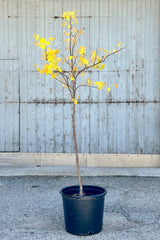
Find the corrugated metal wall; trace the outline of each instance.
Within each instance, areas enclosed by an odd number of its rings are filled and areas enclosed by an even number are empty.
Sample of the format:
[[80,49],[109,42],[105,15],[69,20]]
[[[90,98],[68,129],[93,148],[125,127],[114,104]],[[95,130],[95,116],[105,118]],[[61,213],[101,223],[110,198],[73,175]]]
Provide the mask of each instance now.
[[81,90],[80,95],[81,102],[76,106],[77,112],[77,131],[79,152],[86,153],[133,153],[160,154],[160,57],[160,23],[160,0],[154,0],[0,0],[0,121],[0,151],[41,152],[74,152],[73,145],[71,122],[71,102],[62,89],[54,80],[38,74],[35,70],[34,63],[40,64],[40,50],[35,48],[33,34],[37,33],[45,37],[56,36],[56,47],[63,48],[63,41],[60,18],[64,10],[77,10],[79,26],[85,26],[85,32],[81,39],[81,45],[85,45],[89,52],[99,47],[113,49],[118,41],[127,44],[127,48],[117,56],[113,56],[107,63],[107,67],[101,72],[87,73],[94,80],[107,80],[108,84],[118,83],[118,87],[109,94],[92,89]]

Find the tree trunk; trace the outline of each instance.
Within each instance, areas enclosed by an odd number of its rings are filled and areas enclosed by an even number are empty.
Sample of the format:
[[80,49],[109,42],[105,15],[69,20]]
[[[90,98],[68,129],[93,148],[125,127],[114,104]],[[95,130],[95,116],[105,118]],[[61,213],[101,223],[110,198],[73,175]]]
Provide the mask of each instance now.
[[80,173],[79,158],[78,154],[77,141],[76,135],[75,120],[75,105],[73,102],[73,107],[72,120],[73,136],[74,140],[74,144],[76,159],[77,174],[78,176],[80,189],[80,193],[79,193],[81,197],[83,194],[83,190],[81,178]]

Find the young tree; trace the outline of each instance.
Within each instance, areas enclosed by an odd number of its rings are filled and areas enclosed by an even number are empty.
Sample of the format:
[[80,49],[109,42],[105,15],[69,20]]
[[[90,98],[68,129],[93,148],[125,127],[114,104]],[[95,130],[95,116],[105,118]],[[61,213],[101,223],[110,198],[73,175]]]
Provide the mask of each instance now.
[[[49,75],[54,79],[61,84],[64,89],[68,90],[71,99],[73,103],[72,122],[74,144],[76,159],[77,175],[78,175],[80,190],[80,195],[83,195],[83,189],[80,172],[79,159],[78,153],[76,132],[75,121],[75,106],[78,102],[78,98],[77,91],[82,87],[86,87],[95,88],[98,90],[106,89],[109,93],[111,89],[106,82],[100,81],[94,82],[89,78],[85,79],[85,74],[89,69],[93,69],[102,70],[105,66],[105,62],[111,55],[116,54],[124,48],[120,42],[115,46],[119,48],[114,50],[110,51],[100,48],[99,51],[95,50],[91,52],[90,57],[87,57],[86,46],[78,46],[79,39],[83,32],[82,28],[78,29],[74,26],[77,24],[77,13],[68,11],[63,13],[62,18],[62,26],[64,29],[64,34],[65,52],[60,54],[60,49],[50,47],[55,39],[54,37],[50,37],[47,41],[45,38],[40,38],[39,34],[34,34],[35,40],[35,45],[40,47],[43,51],[42,56],[42,60],[45,62],[41,69],[37,64],[36,68],[39,73]],[[84,78],[82,82],[79,81],[82,76]],[[116,83],[112,85],[117,89],[117,85]]]

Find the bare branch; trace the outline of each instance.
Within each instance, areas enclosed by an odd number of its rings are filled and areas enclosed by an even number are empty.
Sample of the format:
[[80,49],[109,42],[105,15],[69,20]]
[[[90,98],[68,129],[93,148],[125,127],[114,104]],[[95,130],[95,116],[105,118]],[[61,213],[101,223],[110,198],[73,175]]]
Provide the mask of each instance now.
[[98,89],[97,87],[93,86],[91,86],[83,84],[84,85],[80,85],[76,88],[76,92],[78,88],[82,87],[86,87]]

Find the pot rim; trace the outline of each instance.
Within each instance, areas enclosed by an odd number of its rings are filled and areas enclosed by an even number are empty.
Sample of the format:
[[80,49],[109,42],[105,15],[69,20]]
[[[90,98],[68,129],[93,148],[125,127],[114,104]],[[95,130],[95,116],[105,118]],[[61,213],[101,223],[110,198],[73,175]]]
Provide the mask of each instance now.
[[62,196],[71,198],[83,199],[92,198],[97,198],[105,196],[107,194],[107,190],[104,188],[99,186],[93,185],[83,185],[83,188],[88,188],[95,189],[93,188],[101,190],[104,192],[98,194],[82,196],[75,195],[71,195],[63,192],[65,190],[70,189],[74,189],[72,190],[79,188],[79,185],[70,185],[72,186],[67,186],[61,189],[59,192]]

